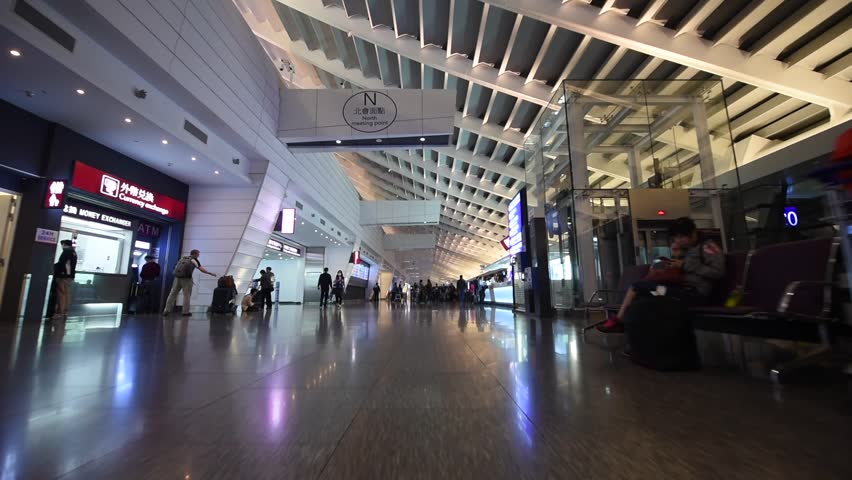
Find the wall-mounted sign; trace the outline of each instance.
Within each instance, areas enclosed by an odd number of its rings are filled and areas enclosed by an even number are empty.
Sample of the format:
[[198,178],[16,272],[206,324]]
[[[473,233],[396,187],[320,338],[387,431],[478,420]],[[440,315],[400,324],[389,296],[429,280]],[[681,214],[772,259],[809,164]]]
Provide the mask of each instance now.
[[58,239],[59,233],[58,231],[40,228],[37,228],[36,231],[35,242],[39,243],[52,244],[54,245],[58,243]]
[[269,239],[266,247],[276,251],[285,253],[294,256],[301,256],[301,251],[300,249],[283,243],[273,239]]
[[783,213],[786,226],[791,227],[795,227],[799,225],[799,220],[798,211],[797,207],[793,206],[786,206]]
[[161,231],[160,226],[147,223],[143,222],[140,222],[137,231],[137,235],[144,237],[151,238],[159,238]]
[[67,215],[112,225],[119,226],[125,228],[131,228],[133,222],[129,219],[118,217],[110,213],[101,211],[88,207],[66,204],[63,213]]
[[365,263],[360,264],[356,264],[353,268],[351,275],[352,277],[357,278],[364,280],[369,280],[370,265]]
[[360,251],[354,251],[350,256],[349,263],[353,263],[353,264],[357,265],[361,263],[361,255]]
[[524,243],[523,238],[526,214],[526,194],[525,190],[520,190],[513,198],[508,206],[509,250],[509,254],[514,255],[524,251]]
[[65,201],[66,180],[56,179],[48,181],[48,187],[44,202],[44,208],[51,209],[64,209]]
[[148,187],[138,185],[78,161],[75,165],[71,186],[77,189],[104,197],[169,218],[182,221],[185,217],[185,203],[165,195],[151,191]]
[[397,116],[397,106],[393,99],[385,93],[374,91],[362,91],[353,95],[345,102],[342,113],[345,121],[352,129],[365,133],[375,133],[386,129],[393,124]]
[[279,214],[276,224],[276,230],[283,234],[292,234],[295,232],[296,216],[296,209],[292,208],[284,208]]

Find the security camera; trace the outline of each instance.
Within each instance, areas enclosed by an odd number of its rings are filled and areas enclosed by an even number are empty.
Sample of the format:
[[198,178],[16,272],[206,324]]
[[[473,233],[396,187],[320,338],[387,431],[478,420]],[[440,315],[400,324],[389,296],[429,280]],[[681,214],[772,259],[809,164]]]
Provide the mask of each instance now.
[[345,88],[345,81],[341,80],[338,83],[339,87],[341,88]]
[[232,163],[235,165],[239,165],[240,163],[240,159],[238,158],[232,158]]
[[135,97],[140,99],[144,99],[148,96],[146,90],[142,89],[138,89],[134,88],[133,92]]

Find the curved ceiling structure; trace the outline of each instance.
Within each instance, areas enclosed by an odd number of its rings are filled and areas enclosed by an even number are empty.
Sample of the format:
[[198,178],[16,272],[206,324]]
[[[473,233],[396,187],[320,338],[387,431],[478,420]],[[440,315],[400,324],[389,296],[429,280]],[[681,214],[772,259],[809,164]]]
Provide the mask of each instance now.
[[[510,198],[525,184],[524,142],[563,79],[620,79],[643,78],[659,80],[666,92],[683,93],[684,81],[722,77],[729,114],[708,118],[711,130],[729,124],[734,143],[758,140],[767,147],[792,143],[850,118],[852,107],[852,3],[842,0],[787,1],[777,0],[564,0],[234,0],[274,63],[294,65],[295,73],[281,67],[285,82],[295,87],[448,88],[457,91],[455,127],[451,147],[339,155],[363,199],[437,199],[444,205],[440,226],[428,228],[440,238],[430,266],[439,275],[467,271],[500,257],[506,229],[505,210]],[[628,182],[617,169],[596,168],[590,178],[592,187],[615,188]],[[666,152],[673,154],[690,146],[668,144]],[[761,156],[753,153],[750,158],[739,158],[741,164]]]

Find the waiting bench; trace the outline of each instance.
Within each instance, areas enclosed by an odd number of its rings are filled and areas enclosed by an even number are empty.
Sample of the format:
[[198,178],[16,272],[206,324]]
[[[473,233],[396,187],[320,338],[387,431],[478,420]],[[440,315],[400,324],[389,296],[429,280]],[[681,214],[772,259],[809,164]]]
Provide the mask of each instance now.
[[[820,348],[807,355],[773,370],[774,378],[805,364],[812,363],[828,355],[833,337],[852,335],[852,326],[840,320],[838,315],[832,315],[835,267],[840,240],[831,237],[770,245],[745,254],[730,254],[726,256],[727,272],[721,283],[717,293],[709,306],[691,309],[693,328],[697,330],[712,331],[746,336],[821,343]],[[733,289],[731,285],[738,285],[743,294],[740,306],[724,307],[724,300]]]

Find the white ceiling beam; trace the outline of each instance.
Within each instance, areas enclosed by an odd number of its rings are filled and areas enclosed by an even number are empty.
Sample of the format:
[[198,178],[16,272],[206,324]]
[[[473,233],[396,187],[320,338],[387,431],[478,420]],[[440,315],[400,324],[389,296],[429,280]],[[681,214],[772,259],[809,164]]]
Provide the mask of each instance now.
[[598,15],[598,8],[578,3],[558,4],[541,0],[482,0],[485,2],[526,16],[633,50],[727,78],[760,87],[823,106],[852,108],[852,91],[845,82],[834,79],[825,79],[821,74],[799,67],[788,67],[783,63],[763,55],[752,55],[734,47],[723,44],[715,45],[697,36],[687,35],[676,39],[673,31],[661,26],[646,24],[639,28],[636,20],[627,16],[613,15]]
[[[428,186],[443,194],[455,197],[470,203],[497,211],[504,211],[504,206],[490,198],[486,199],[479,196],[475,196],[456,187],[452,182],[448,187],[439,178],[439,182]],[[412,173],[403,169],[397,165],[389,164],[386,158],[380,155],[369,152],[361,152],[357,155],[392,171],[388,173],[397,173],[404,177],[422,182],[422,177],[419,179]],[[427,198],[429,195],[424,193]],[[423,182],[425,186],[427,182]]]
[[821,70],[821,73],[830,78],[837,77],[840,79],[848,81],[852,80],[852,51],[850,51]]
[[536,57],[526,78],[525,83],[536,81],[535,77],[543,61],[549,50],[554,37],[559,28],[554,25],[550,25],[547,33],[541,45],[538,50]]
[[666,0],[652,0],[641,14],[637,22],[637,26],[645,24],[650,22],[661,26],[664,22],[660,20],[655,19],[656,16],[666,3]]
[[[365,76],[361,70],[355,69],[348,69],[340,60],[327,58],[320,50],[310,51],[304,42],[299,41],[295,42],[291,41],[282,32],[277,38],[272,38],[266,33],[253,28],[257,25],[251,25],[256,34],[269,44],[286,51],[318,69],[329,73],[362,88],[381,89],[387,88],[381,79]],[[504,131],[502,127],[492,124],[486,125],[478,118],[469,116],[465,118],[460,112],[456,112],[454,122],[456,127],[517,148],[523,148],[524,135],[516,131]]]
[[451,147],[434,147],[433,150],[454,158],[479,167],[513,178],[522,182],[525,181],[525,173],[523,169],[503,164],[502,162],[491,162],[488,156],[482,155],[475,155],[471,152],[465,149],[457,150]]
[[290,2],[289,7],[319,21],[348,32],[364,40],[393,52],[446,72],[457,77],[490,89],[527,100],[540,105],[548,105],[551,96],[550,87],[539,82],[525,83],[522,77],[515,75],[500,75],[497,68],[480,65],[474,69],[475,63],[469,59],[459,56],[447,57],[443,49],[430,46],[423,48],[418,40],[405,37],[398,38],[389,30],[380,28],[374,30],[367,19],[356,17],[349,18],[343,9],[336,7],[324,8],[320,2]]
[[472,62],[473,66],[477,66],[480,62],[481,52],[483,45],[484,37],[490,6],[486,3],[483,7],[482,13],[480,21],[478,28],[478,32],[475,50],[474,55]]
[[506,67],[511,56],[523,18],[523,15],[516,15],[515,21],[511,32],[508,41],[506,50],[503,56],[503,60],[501,63],[499,70],[498,75],[502,75],[507,72]]
[[750,47],[750,53],[754,55],[762,55],[774,59],[778,57],[782,51],[794,41],[812,30],[835,14],[843,7],[849,3],[845,0],[816,0],[802,3],[798,10],[785,18]]
[[677,37],[687,33],[700,35],[704,32],[697,30],[701,23],[709,17],[712,12],[718,8],[723,2],[723,0],[701,0],[692,9],[682,21],[675,35]]
[[[445,178],[455,182],[460,182],[468,186],[482,190],[494,195],[508,199],[512,198],[516,192],[499,185],[495,185],[489,181],[473,179],[461,172],[453,170],[449,167],[439,165],[435,165],[430,161],[424,161],[424,157],[412,153],[407,150],[389,150],[385,152],[402,160],[408,161],[414,167],[422,167],[427,174],[434,174],[441,178]],[[428,181],[431,181],[431,177],[428,177]]]
[[782,4],[784,0],[752,0],[747,6],[730,21],[717,33],[714,45],[725,44],[738,48],[741,46],[741,40],[745,33],[772,11]]
[[812,70],[841,54],[852,45],[852,16],[848,16],[840,22],[826,31],[797,50],[784,60],[787,63],[792,66],[799,65]]

